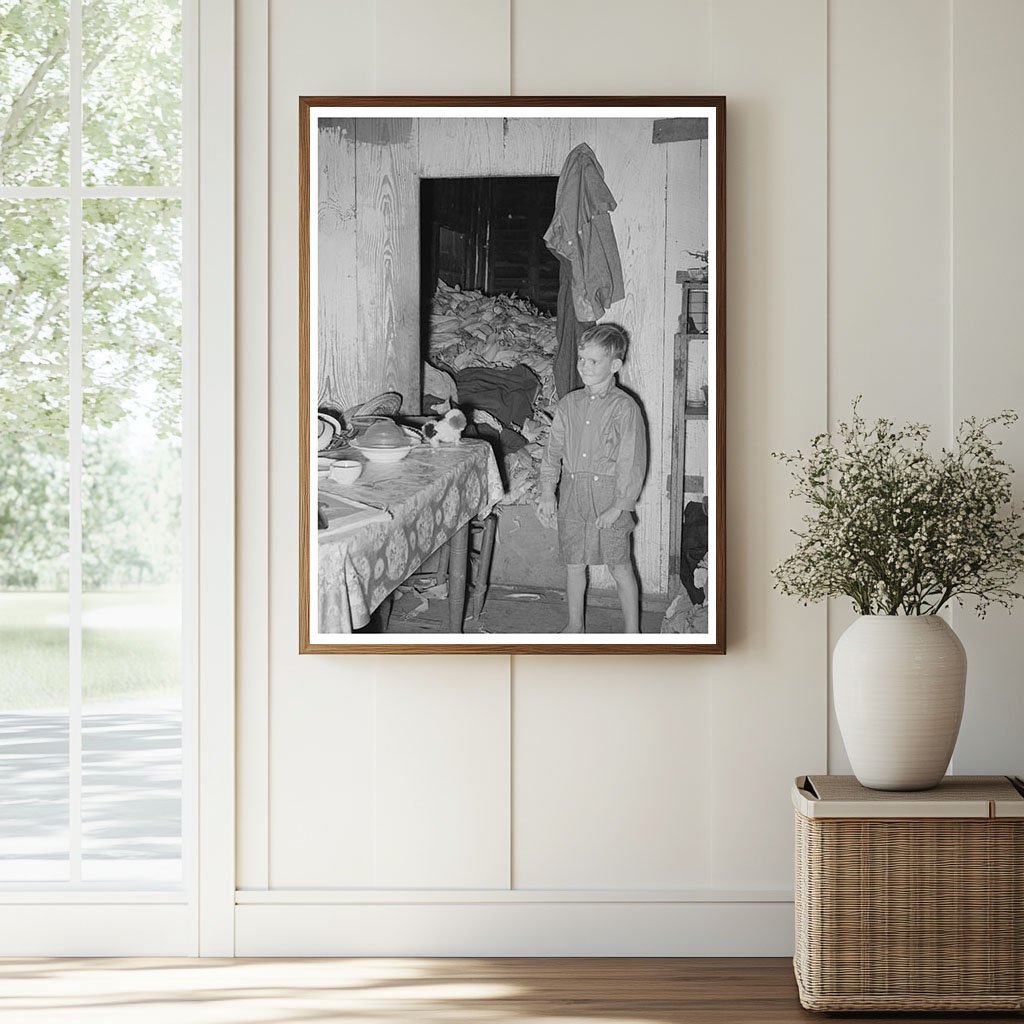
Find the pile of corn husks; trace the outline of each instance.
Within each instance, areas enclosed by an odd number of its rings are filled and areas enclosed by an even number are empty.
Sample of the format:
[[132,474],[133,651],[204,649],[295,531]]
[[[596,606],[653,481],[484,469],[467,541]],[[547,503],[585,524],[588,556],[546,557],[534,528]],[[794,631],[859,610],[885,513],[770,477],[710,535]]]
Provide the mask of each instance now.
[[518,430],[527,441],[526,446],[504,458],[508,491],[502,503],[511,504],[534,500],[540,464],[557,398],[553,375],[553,358],[557,347],[556,318],[541,312],[526,299],[512,295],[485,296],[481,291],[462,291],[439,280],[432,304],[429,362],[438,368],[458,371],[470,366],[511,367],[522,364],[530,368],[540,380],[541,385],[534,403],[533,415],[520,428],[504,423],[508,429]]

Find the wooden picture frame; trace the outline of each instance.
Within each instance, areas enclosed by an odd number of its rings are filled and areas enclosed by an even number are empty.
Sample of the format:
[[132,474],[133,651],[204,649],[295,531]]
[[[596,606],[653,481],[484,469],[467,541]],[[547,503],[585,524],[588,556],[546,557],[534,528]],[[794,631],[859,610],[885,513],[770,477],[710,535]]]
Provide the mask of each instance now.
[[[725,652],[725,107],[724,97],[363,97],[299,98],[299,653],[720,654]],[[641,633],[614,631],[632,608],[627,571],[601,565],[590,573],[588,632],[554,633],[566,620],[564,569],[559,558],[620,561],[624,535],[641,596]],[[576,341],[594,320],[623,326],[630,339],[624,367],[612,348],[584,347],[618,373],[566,398],[579,383]],[[572,420],[585,401],[602,399],[599,437]],[[546,527],[552,508],[541,496],[559,470],[560,532]],[[447,407],[460,408],[467,423],[456,442],[458,423],[435,425]],[[357,462],[358,481],[347,481],[339,461]],[[581,473],[589,454],[599,473]]]

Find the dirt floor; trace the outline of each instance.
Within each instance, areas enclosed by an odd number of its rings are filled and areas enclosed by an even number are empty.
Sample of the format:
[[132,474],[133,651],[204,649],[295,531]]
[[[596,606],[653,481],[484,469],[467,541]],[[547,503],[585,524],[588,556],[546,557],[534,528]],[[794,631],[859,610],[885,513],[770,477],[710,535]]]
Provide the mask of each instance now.
[[[467,602],[464,633],[559,633],[566,621],[564,590],[520,587],[496,584],[490,587],[482,614],[478,620],[474,617],[472,595]],[[396,596],[387,633],[441,633],[449,631],[447,600],[442,587],[435,596],[404,589]],[[622,613],[613,592],[593,592],[588,596],[587,633],[619,633],[622,629]],[[661,633],[667,602],[656,598],[647,602],[641,618],[641,632],[646,633]]]

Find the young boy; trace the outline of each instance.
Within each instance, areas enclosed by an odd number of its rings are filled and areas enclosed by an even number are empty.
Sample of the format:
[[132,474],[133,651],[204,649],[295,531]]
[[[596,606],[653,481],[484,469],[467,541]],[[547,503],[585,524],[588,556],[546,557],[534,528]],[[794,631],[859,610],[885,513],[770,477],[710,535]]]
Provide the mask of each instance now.
[[560,552],[567,571],[568,623],[563,633],[583,633],[588,565],[607,564],[616,584],[627,633],[639,633],[638,583],[631,560],[630,535],[634,526],[633,511],[646,474],[647,450],[643,420],[637,401],[616,385],[615,376],[622,367],[629,341],[626,331],[617,324],[605,323],[589,328],[579,337],[577,369],[585,386],[566,395],[557,405],[540,473],[539,519],[546,526],[555,526],[556,508],[555,489],[560,480],[557,516]]

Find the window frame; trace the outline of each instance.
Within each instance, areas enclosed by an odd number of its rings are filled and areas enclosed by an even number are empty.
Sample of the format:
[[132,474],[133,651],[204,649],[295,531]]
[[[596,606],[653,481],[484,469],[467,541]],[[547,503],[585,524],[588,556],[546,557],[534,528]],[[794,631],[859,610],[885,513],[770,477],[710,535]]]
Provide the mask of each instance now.
[[69,349],[71,505],[69,601],[71,606],[69,725],[72,785],[71,813],[80,857],[81,757],[81,677],[82,233],[84,201],[101,198],[175,198],[182,203],[182,644],[182,883],[174,889],[144,888],[128,883],[60,882],[0,883],[0,903],[16,913],[0,942],[0,955],[233,955],[234,852],[234,364],[234,13],[232,0],[182,0],[182,171],[180,184],[173,187],[85,185],[82,180],[82,0],[69,0],[69,178],[66,186],[0,186],[0,199],[66,199],[69,219]]

